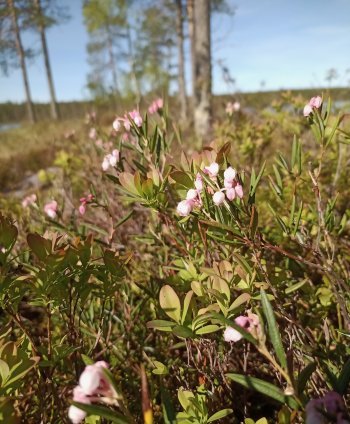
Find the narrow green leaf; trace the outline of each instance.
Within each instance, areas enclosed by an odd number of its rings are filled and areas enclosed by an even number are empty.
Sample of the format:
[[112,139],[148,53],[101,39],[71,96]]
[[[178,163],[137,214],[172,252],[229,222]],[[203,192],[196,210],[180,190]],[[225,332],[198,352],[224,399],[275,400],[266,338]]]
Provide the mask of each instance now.
[[350,359],[348,359],[343,368],[338,378],[337,383],[335,388],[339,394],[344,395],[345,395],[350,381]]
[[225,375],[227,378],[239,384],[248,389],[252,389],[257,391],[283,404],[287,404],[294,409],[298,409],[298,405],[294,398],[285,395],[281,389],[270,383],[263,380],[257,378],[239,374],[231,373]]
[[72,401],[71,404],[84,411],[89,415],[96,415],[102,418],[108,419],[114,423],[119,424],[128,424],[132,422],[128,418],[117,412],[103,406],[86,404]]
[[210,423],[223,418],[233,413],[233,410],[231,409],[225,409],[221,410],[212,415],[207,421],[207,423]]
[[298,377],[297,381],[297,385],[298,395],[302,394],[306,386],[306,385],[310,378],[312,374],[316,369],[316,364],[315,362],[311,362],[301,371]]
[[267,320],[269,335],[276,354],[282,367],[287,371],[287,361],[280,334],[275,318],[271,304],[265,292],[262,288],[260,291],[261,295],[261,299],[263,311],[266,319]]

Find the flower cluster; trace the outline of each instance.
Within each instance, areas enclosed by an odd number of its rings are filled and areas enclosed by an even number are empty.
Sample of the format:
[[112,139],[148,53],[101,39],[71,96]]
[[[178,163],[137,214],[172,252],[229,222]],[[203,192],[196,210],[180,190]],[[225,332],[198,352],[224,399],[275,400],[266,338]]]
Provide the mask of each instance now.
[[25,209],[26,208],[36,203],[37,199],[37,195],[36,194],[32,194],[27,196],[22,200],[22,205]]
[[88,194],[88,195],[89,196],[80,198],[80,203],[81,203],[79,207],[79,213],[82,215],[84,215],[86,211],[86,205],[94,200],[94,196],[92,194]]
[[49,218],[54,219],[57,217],[58,204],[57,201],[53,200],[45,204],[44,209],[44,211]]
[[241,106],[239,102],[237,101],[233,102],[235,103],[229,102],[227,103],[225,111],[230,116],[232,116],[234,112],[238,112],[240,110]]
[[[260,331],[260,325],[259,318],[255,313],[248,312],[248,316],[240,316],[235,319],[234,322],[248,332],[253,334],[253,336],[257,336]],[[227,327],[224,332],[224,340],[227,342],[236,342],[242,339],[243,337],[241,333],[232,327]]]
[[151,104],[148,109],[148,111],[150,114],[154,114],[163,109],[164,103],[162,98],[157,98],[159,99],[154,100]]
[[102,166],[103,171],[107,171],[109,168],[110,167],[114,167],[118,163],[120,154],[119,151],[120,150],[114,149],[112,152],[112,153],[106,155],[104,158],[101,166]]
[[322,103],[322,98],[319,96],[315,96],[317,97],[312,97],[308,103],[308,104],[305,105],[303,112],[304,116],[307,117],[315,110],[313,109],[318,109],[321,107]]
[[[243,189],[237,178],[237,174],[236,170],[229,166],[224,172],[224,187],[220,188],[217,181],[217,177],[219,173],[219,163],[214,162],[203,169],[203,173],[209,176],[210,179],[217,184],[219,191],[214,192],[211,187],[207,188],[208,193],[213,195],[212,198],[215,205],[220,206],[225,200],[225,190],[227,199],[231,201],[235,199],[236,197],[241,198],[243,197]],[[196,206],[201,207],[202,205],[201,193],[203,189],[203,180],[201,175],[199,172],[194,183],[196,189],[191,189],[187,191],[186,199],[180,202],[177,207],[177,213],[181,216],[188,216]]]
[[[94,401],[100,400],[99,395],[107,397],[111,397],[113,394],[113,390],[110,384],[105,377],[103,370],[108,368],[108,364],[103,361],[99,361],[94,364],[86,366],[85,369],[81,375],[79,381],[79,385],[74,388],[73,393],[73,400],[80,403],[89,404]],[[71,421],[75,424],[79,424],[86,416],[86,412],[73,405],[69,409],[68,415]]]
[[132,123],[133,121],[137,127],[141,127],[143,122],[143,120],[138,110],[135,109],[130,112],[125,114],[124,117],[117,117],[114,121],[112,125],[114,130],[117,132],[119,132],[123,124],[125,131],[130,131]]

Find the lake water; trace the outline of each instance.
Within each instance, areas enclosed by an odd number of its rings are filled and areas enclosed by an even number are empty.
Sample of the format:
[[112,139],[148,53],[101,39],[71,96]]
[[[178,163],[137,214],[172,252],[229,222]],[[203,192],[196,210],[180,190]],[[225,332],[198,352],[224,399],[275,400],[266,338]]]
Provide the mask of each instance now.
[[21,124],[19,123],[10,123],[6,124],[0,124],[0,132],[2,132],[6,131],[20,127]]

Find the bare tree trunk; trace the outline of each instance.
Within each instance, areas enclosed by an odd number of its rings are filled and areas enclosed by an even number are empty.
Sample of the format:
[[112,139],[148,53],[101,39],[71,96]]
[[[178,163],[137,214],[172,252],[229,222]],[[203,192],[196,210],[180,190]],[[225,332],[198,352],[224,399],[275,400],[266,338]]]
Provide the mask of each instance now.
[[194,107],[194,97],[195,75],[195,37],[194,14],[194,0],[187,0],[187,8],[188,26],[191,54],[191,74],[192,94],[191,105],[192,109],[192,113],[193,113]]
[[141,100],[141,92],[138,79],[137,78],[135,66],[135,61],[133,53],[133,48],[131,35],[130,26],[128,22],[127,27],[127,31],[128,51],[129,61],[132,77],[134,80],[136,96],[136,102],[138,106]]
[[25,61],[25,56],[20,34],[17,18],[16,9],[15,10],[14,0],[7,0],[8,7],[11,13],[13,29],[15,34],[16,47],[20,62],[25,89],[26,95],[26,100],[28,117],[30,122],[33,123],[36,121],[35,111],[33,105],[31,97]]
[[195,41],[194,47],[195,59],[194,103],[194,123],[197,136],[201,137],[205,137],[209,132],[211,124],[211,51],[210,28],[210,0],[195,0],[194,15]]
[[115,59],[113,51],[113,43],[111,34],[109,28],[107,28],[108,36],[107,44],[109,59],[109,63],[111,70],[112,74],[113,88],[116,94],[118,94],[119,90],[118,89],[118,82],[116,66]]
[[40,0],[35,0],[35,7],[37,8],[38,18],[39,23],[38,27],[41,39],[42,48],[44,59],[46,75],[47,77],[49,88],[51,100],[50,104],[51,110],[51,117],[55,120],[59,120],[59,112],[55,94],[53,79],[51,69],[48,50],[44,25],[42,21],[42,12]]
[[176,0],[177,12],[177,33],[178,55],[178,76],[179,96],[181,108],[181,117],[184,122],[187,118],[187,108],[186,85],[185,79],[184,58],[184,42],[183,23],[183,19],[182,0]]

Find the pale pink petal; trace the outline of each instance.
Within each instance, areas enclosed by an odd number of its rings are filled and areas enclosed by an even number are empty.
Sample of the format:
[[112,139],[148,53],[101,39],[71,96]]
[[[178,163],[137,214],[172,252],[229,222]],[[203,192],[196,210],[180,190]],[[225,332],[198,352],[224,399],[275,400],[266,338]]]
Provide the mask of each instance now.
[[243,187],[239,184],[235,186],[235,190],[237,195],[239,198],[243,198]]
[[213,196],[213,202],[218,206],[222,204],[224,202],[225,198],[225,194],[223,192],[219,191],[217,192],[215,192]]

